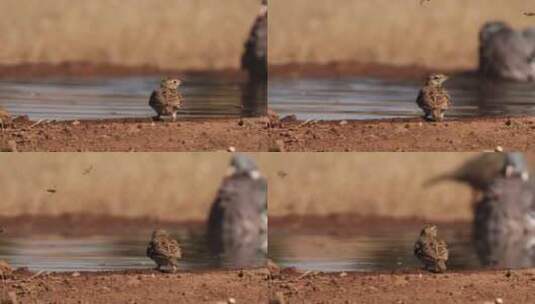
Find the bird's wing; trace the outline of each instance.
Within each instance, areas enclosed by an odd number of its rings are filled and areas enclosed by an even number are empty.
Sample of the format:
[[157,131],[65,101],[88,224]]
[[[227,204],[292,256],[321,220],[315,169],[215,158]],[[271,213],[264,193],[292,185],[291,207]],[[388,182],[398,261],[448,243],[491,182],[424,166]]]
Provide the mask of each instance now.
[[154,246],[155,253],[161,255],[168,257],[172,257],[179,258],[181,255],[181,251],[177,241],[173,239],[164,238],[159,240],[157,246]]
[[153,108],[161,108],[165,103],[165,99],[161,93],[161,91],[160,90],[156,90],[152,92],[152,93],[149,100],[149,105]]
[[505,154],[501,153],[484,153],[468,160],[452,173],[452,178],[458,181],[465,182],[477,188],[485,188],[493,179],[497,177],[504,168],[505,160]]
[[434,243],[436,243],[435,246],[437,260],[438,259],[447,261],[449,257],[449,251],[447,247],[447,243],[443,240],[439,240]]
[[176,110],[180,108],[182,104],[182,97],[178,90],[174,90],[174,91],[168,93],[168,95],[166,101],[167,105],[172,106],[173,109]]
[[262,215],[267,208],[266,189],[265,180],[261,179],[254,180],[246,174],[241,174],[225,178],[219,190],[211,210],[209,222],[209,230],[218,233],[223,233],[225,237],[238,239],[252,237],[262,230],[263,224]]
[[436,89],[425,90],[424,94],[428,95],[427,96],[427,99],[430,105],[434,108],[443,108],[449,106],[451,102],[450,97],[446,90],[442,88],[434,88]]
[[208,221],[208,230],[209,234],[217,234],[221,233],[225,219],[227,206],[230,200],[232,200],[233,194],[232,180],[231,177],[225,177],[222,182],[219,188],[210,210]]
[[420,90],[416,101],[418,106],[423,109],[428,109],[429,107],[426,102],[425,99],[425,93],[423,89],[421,90]]
[[455,176],[450,173],[446,173],[431,178],[425,181],[422,185],[425,188],[434,186],[439,183],[445,181],[451,180],[455,180]]
[[437,254],[436,245],[435,247],[435,242],[430,241],[426,240],[425,240],[417,242],[415,248],[415,254],[423,261],[427,263],[432,263],[436,262]]

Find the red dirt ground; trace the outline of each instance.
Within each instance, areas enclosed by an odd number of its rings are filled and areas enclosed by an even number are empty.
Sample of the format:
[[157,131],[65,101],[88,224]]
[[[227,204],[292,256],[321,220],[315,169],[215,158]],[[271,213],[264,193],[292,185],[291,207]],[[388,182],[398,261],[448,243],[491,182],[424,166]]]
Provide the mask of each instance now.
[[197,272],[178,272],[174,274],[164,274],[154,271],[135,271],[87,273],[32,273],[21,270],[5,276],[1,284],[1,293],[2,303],[149,303],[232,303],[232,299],[237,303],[265,303],[268,296],[268,271],[264,269],[252,269],[248,270]]
[[12,150],[14,145],[18,151],[77,152],[87,151],[96,152],[106,151],[143,152],[176,151],[227,151],[230,147],[234,147],[236,151],[268,151],[268,118],[218,119],[192,120],[182,120],[175,122],[154,122],[150,119],[87,120],[72,122],[51,122],[38,124],[34,122],[18,118],[0,134],[0,149],[5,150]]
[[499,146],[506,150],[513,150],[526,152],[535,150],[535,117],[483,117],[475,118],[449,119],[440,123],[427,122],[420,118],[372,120],[364,121],[326,121],[307,123],[290,119],[275,126],[269,133],[271,145],[275,145],[284,151],[391,151],[424,151],[428,152],[437,151],[445,152],[450,151],[475,151],[494,150]]
[[460,272],[441,274],[417,273],[377,273],[373,274],[351,273],[300,273],[289,269],[272,272],[272,279],[270,283],[270,304],[293,303],[386,303],[407,304],[424,303],[428,304],[459,303],[478,303],[482,304],[507,303],[535,303],[535,295],[533,288],[535,281],[535,270]]

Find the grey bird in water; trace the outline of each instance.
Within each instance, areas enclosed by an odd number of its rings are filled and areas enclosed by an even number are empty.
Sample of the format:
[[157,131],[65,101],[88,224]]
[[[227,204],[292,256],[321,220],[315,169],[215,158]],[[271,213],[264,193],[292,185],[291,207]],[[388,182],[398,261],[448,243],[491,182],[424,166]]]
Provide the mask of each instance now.
[[505,174],[497,177],[485,191],[483,197],[476,205],[474,216],[473,231],[475,247],[482,264],[487,265],[512,268],[535,266],[535,184],[530,180],[525,160],[511,157],[509,168]]
[[534,29],[530,28],[523,30],[515,30],[505,23],[498,21],[494,21],[484,24],[479,33],[479,72],[486,77],[493,78],[499,78],[520,81],[531,81],[535,80],[535,42]]
[[207,226],[208,240],[211,250],[231,256],[235,263],[246,265],[248,261],[255,257],[258,251],[267,249],[267,182],[261,175],[254,161],[244,154],[235,154],[232,158],[229,171],[222,183],[210,211]]
[[416,101],[417,105],[424,111],[424,116],[426,119],[430,119],[434,121],[442,121],[446,112],[452,104],[451,99],[447,91],[443,86],[443,83],[449,78],[445,75],[441,74],[431,74],[427,79],[424,87],[420,91]]
[[419,237],[414,246],[414,254],[424,265],[426,270],[438,273],[445,272],[447,269],[446,263],[449,257],[449,253],[446,242],[438,238],[438,229],[435,225],[427,224],[422,229]]
[[162,267],[172,267],[172,272],[176,272],[178,261],[182,256],[180,247],[177,241],[170,236],[165,230],[161,229],[156,229],[153,233],[149,244],[146,251],[146,255],[151,259],[157,264],[157,270],[162,271]]
[[241,60],[241,67],[248,72],[250,81],[265,81],[267,78],[267,60],[268,26],[268,13],[267,0],[262,0],[260,11],[256,18],[252,27],[248,38],[245,44]]
[[163,78],[160,83],[160,87],[152,92],[149,101],[149,106],[157,113],[157,117],[159,120],[163,116],[172,116],[174,122],[176,119],[178,110],[182,107],[182,97],[179,92],[177,88],[181,85],[181,81],[179,79],[169,78]]

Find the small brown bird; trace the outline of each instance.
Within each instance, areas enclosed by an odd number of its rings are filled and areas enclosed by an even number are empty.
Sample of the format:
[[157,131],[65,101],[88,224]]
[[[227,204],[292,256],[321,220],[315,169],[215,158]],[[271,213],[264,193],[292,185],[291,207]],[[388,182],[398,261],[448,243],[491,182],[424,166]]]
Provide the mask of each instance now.
[[416,101],[418,105],[424,112],[424,118],[436,121],[443,121],[445,111],[452,105],[451,98],[446,90],[442,85],[448,78],[446,75],[440,74],[431,74],[427,79],[424,87],[420,91]]
[[177,241],[171,238],[169,234],[163,229],[156,229],[152,234],[151,240],[147,248],[146,253],[148,257],[154,261],[157,265],[156,269],[162,272],[162,267],[171,266],[172,268],[172,272],[176,272],[178,260],[182,257],[180,247]]
[[157,113],[158,120],[163,116],[172,116],[174,122],[176,120],[177,112],[181,108],[182,104],[182,97],[178,91],[178,88],[181,84],[181,80],[172,78],[163,78],[160,83],[160,88],[152,92],[149,102],[149,106]]
[[437,273],[445,272],[447,269],[446,264],[449,254],[446,242],[443,240],[438,239],[437,235],[438,231],[436,225],[426,224],[422,230],[419,237],[414,246],[414,254],[425,266],[426,270]]

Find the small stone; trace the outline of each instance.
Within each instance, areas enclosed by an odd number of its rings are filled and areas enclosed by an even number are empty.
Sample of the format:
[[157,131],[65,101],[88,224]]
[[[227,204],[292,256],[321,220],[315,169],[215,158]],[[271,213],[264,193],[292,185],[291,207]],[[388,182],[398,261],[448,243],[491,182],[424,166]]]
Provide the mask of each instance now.
[[73,272],[71,276],[74,277],[79,277],[80,275],[80,273],[78,272],[74,272],[74,274]]
[[270,304],[286,304],[286,300],[283,292],[277,291],[274,296],[270,299]]
[[236,300],[233,298],[229,298],[227,301],[228,304],[236,304]]
[[339,275],[339,277],[346,277],[348,274],[345,272],[341,272]]
[[495,300],[495,304],[503,304],[504,302],[502,298],[496,298]]
[[80,121],[76,120],[72,122],[72,125],[75,126],[80,125]]
[[236,148],[232,146],[231,146],[227,148],[227,152],[236,152]]
[[344,126],[342,125],[347,125],[348,123],[348,121],[347,120],[343,120],[341,121],[340,121],[339,125]]
[[504,151],[503,147],[499,146],[498,145],[495,149],[495,152],[503,152]]

